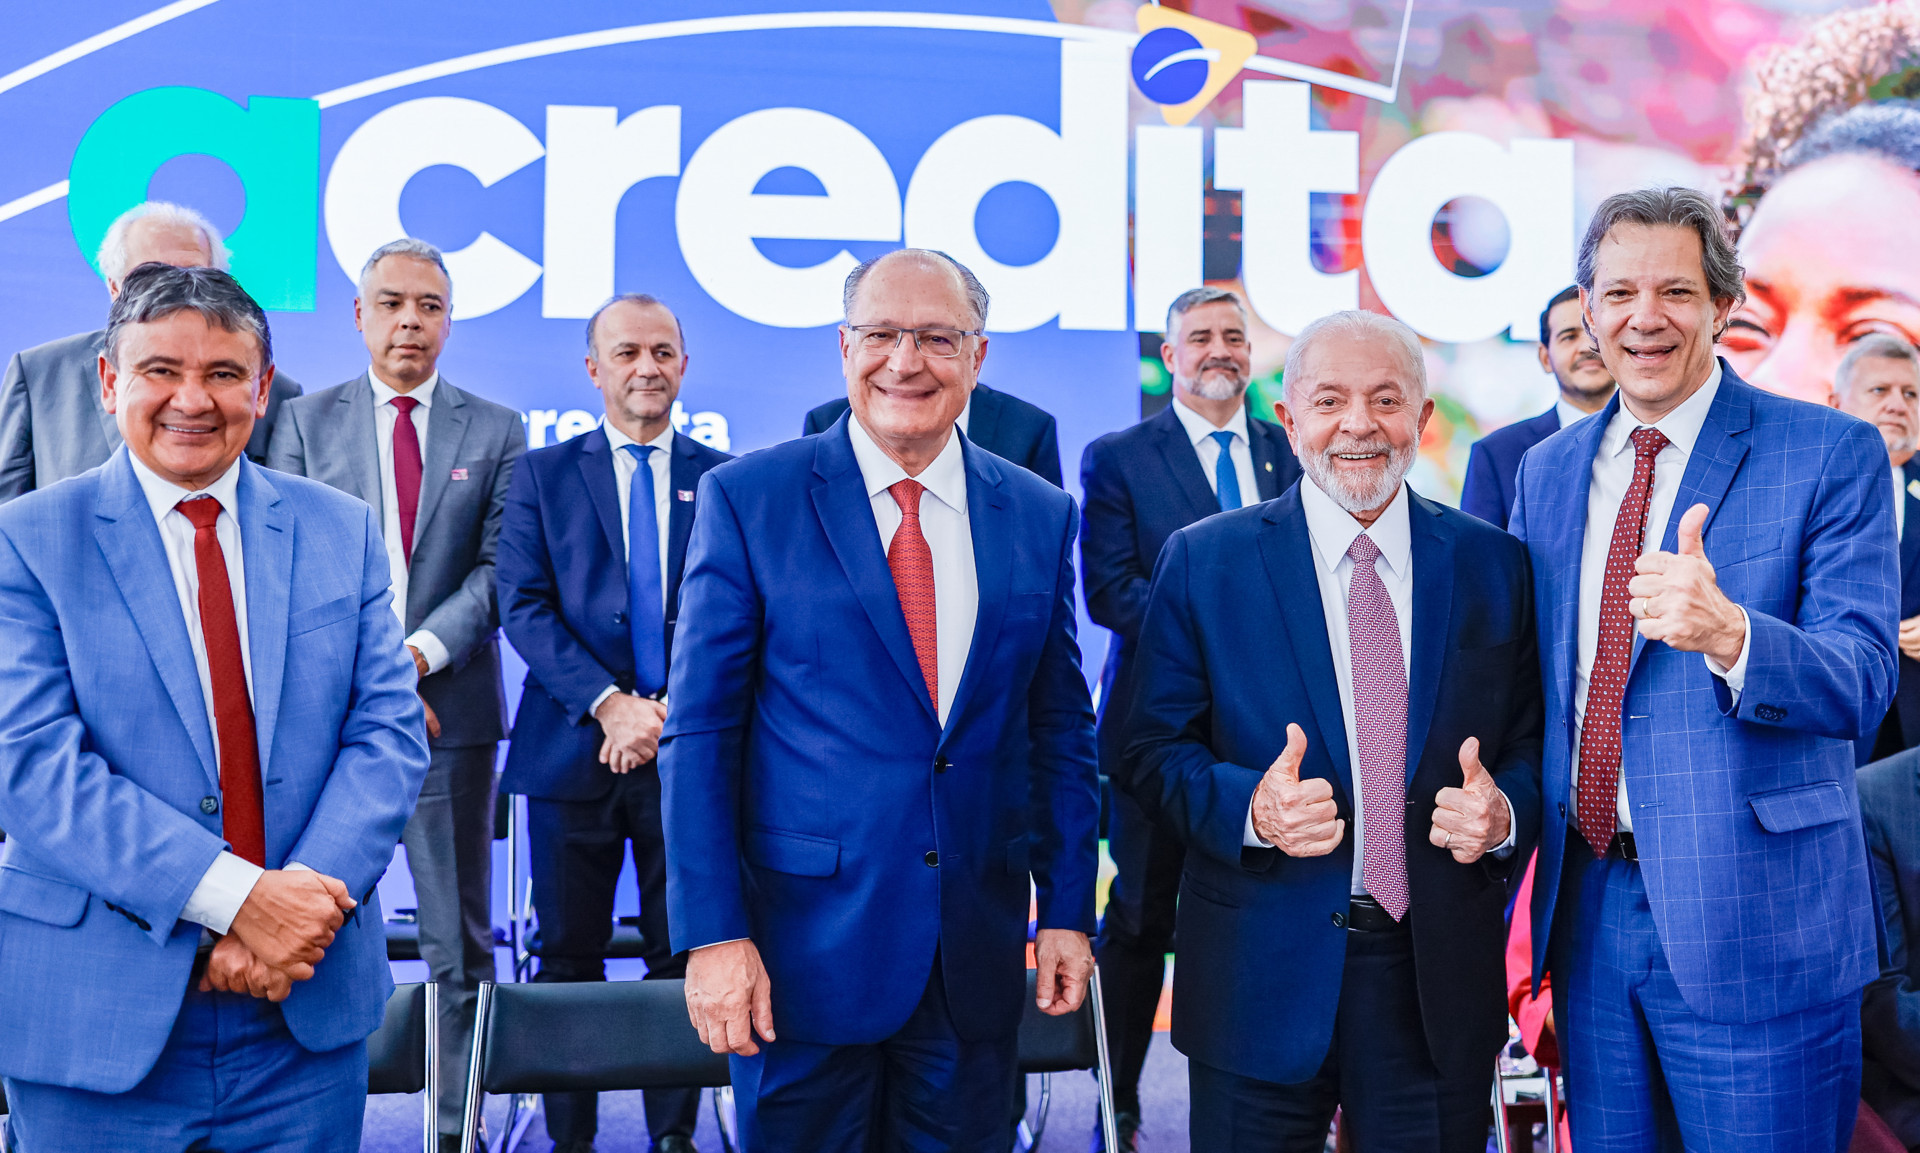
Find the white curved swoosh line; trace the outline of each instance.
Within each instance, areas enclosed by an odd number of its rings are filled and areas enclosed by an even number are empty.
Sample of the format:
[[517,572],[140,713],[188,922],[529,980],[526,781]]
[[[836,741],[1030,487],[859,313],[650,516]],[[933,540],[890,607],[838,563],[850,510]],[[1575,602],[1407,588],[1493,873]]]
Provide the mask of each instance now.
[[1204,61],[1210,63],[1220,60],[1219,50],[1195,47],[1171,54],[1153,65],[1143,76],[1143,80],[1150,80],[1166,68],[1182,63],[1194,61]]
[[0,93],[9,90],[76,60],[164,23],[210,5],[218,0],[178,0],[172,3],[120,24],[12,71],[0,77]]

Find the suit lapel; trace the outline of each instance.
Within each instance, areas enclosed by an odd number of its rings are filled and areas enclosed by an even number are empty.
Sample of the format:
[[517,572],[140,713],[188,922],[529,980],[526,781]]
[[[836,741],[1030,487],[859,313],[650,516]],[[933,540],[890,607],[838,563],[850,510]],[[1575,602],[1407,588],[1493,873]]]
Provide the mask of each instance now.
[[414,540],[417,549],[431,523],[431,518],[450,481],[453,463],[460,458],[461,448],[471,417],[464,395],[442,377],[435,387],[434,402],[426,410],[427,432],[422,484],[416,509]]
[[1544,524],[1526,526],[1544,541],[1549,607],[1554,616],[1551,637],[1569,638],[1565,652],[1555,659],[1549,651],[1548,665],[1552,678],[1549,690],[1563,708],[1563,715],[1571,716],[1573,687],[1578,661],[1578,635],[1579,589],[1594,459],[1606,429],[1621,403],[1617,391],[1597,419],[1578,425],[1567,448],[1556,456],[1563,471],[1550,475],[1557,484],[1533,503],[1546,510]]
[[948,713],[947,730],[951,730],[985,676],[1000,631],[1009,594],[1012,555],[1007,496],[1002,488],[1002,473],[988,453],[963,438],[962,448],[967,477],[967,504],[978,591],[976,624],[966,664]]
[[1409,783],[1421,759],[1434,712],[1451,633],[1454,573],[1454,537],[1440,516],[1439,507],[1408,490],[1411,537],[1412,593],[1411,652],[1406,752]]
[[613,558],[623,564],[627,555],[622,524],[622,517],[611,457],[611,446],[603,428],[597,428],[577,438],[582,446],[577,464],[594,510],[601,525]]
[[1263,501],[1275,499],[1282,490],[1282,477],[1278,469],[1280,458],[1279,446],[1285,439],[1285,431],[1269,422],[1249,417],[1248,423],[1250,446],[1259,500]]
[[375,522],[384,537],[383,496],[372,388],[369,376],[365,373],[342,390],[338,403],[342,406],[343,416],[337,428],[338,441],[322,448],[340,452],[354,464],[352,480],[357,489],[353,493],[375,510]]
[[1160,424],[1158,437],[1160,452],[1176,486],[1188,502],[1190,520],[1202,519],[1219,512],[1219,501],[1201,469],[1198,456],[1184,428],[1170,406],[1152,419]]
[[680,493],[696,491],[700,474],[697,465],[693,441],[681,434],[676,434],[673,439],[672,455],[669,464],[671,492],[669,496],[668,553],[668,575],[667,594],[670,611],[677,602],[677,592],[683,573],[685,557],[695,510],[694,501],[680,499]]
[[814,469],[819,480],[812,489],[812,499],[826,536],[854,592],[883,645],[926,715],[937,725],[937,715],[906,626],[893,578],[881,549],[870,500],[852,449],[845,416],[817,439]]
[[96,509],[95,537],[115,582],[211,784],[217,789],[219,779],[211,732],[192,649],[159,530],[123,448],[105,468]]
[[1259,549],[1290,643],[1287,647],[1309,699],[1318,732],[1349,799],[1354,795],[1345,724],[1305,516],[1297,489],[1291,488],[1266,510],[1258,538]]
[[[1903,584],[1907,583],[1908,574],[1920,573],[1920,498],[1916,498],[1911,488],[1920,469],[1909,472],[1903,465],[1901,476],[1903,483],[1900,498],[1905,503],[1903,530],[1899,546]],[[1903,604],[1902,615],[1911,615],[1912,611]]]
[[238,488],[243,564],[245,576],[252,691],[259,764],[263,777],[268,773],[285,669],[289,591],[293,578],[293,523],[263,469],[243,460]]

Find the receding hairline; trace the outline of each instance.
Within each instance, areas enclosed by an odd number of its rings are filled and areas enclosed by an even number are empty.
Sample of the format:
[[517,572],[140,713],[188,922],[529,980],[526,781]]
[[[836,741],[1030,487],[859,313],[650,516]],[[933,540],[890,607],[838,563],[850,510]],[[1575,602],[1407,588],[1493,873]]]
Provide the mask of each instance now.
[[[440,265],[428,257],[417,253],[404,251],[395,251],[382,255],[368,266],[363,275],[364,280],[371,281],[389,261],[397,259],[408,259],[423,265],[439,276],[445,286],[445,291],[440,294],[445,299],[450,299],[452,292],[450,275],[442,269]],[[356,296],[366,296],[362,285],[356,285]],[[378,295],[379,289],[376,287],[372,295]],[[390,291],[399,292],[395,289]]]
[[663,301],[656,298],[641,299],[644,294],[626,294],[612,299],[598,309],[588,321],[588,342],[589,350],[597,360],[600,354],[598,328],[606,315],[623,306],[657,310],[663,313],[673,322],[677,347],[683,356],[686,350],[685,345],[684,328],[676,313]]
[[910,262],[922,268],[937,270],[947,279],[963,312],[971,314],[973,309],[968,286],[965,278],[953,262],[921,249],[905,248],[890,251],[877,258],[855,287],[853,298],[856,304],[863,301],[873,275],[884,271],[894,264]]

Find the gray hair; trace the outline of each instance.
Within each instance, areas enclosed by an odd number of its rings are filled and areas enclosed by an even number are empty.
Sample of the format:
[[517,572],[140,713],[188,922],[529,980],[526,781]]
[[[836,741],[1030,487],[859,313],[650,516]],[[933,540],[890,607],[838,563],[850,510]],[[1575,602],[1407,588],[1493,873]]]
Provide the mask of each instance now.
[[882,261],[903,253],[915,254],[923,258],[938,258],[957,272],[962,282],[975,328],[985,330],[990,300],[987,291],[970,269],[943,251],[930,249],[903,248],[888,252],[859,264],[849,274],[843,287],[843,320],[850,322],[851,311],[859,288],[868,274]]
[[599,355],[595,339],[597,324],[603,313],[618,304],[629,303],[646,306],[655,306],[667,311],[675,320],[682,353],[686,350],[684,329],[677,315],[660,299],[648,293],[622,293],[611,297],[593,312],[586,325],[586,340],[589,353],[597,360]]
[[151,262],[139,265],[124,276],[120,292],[111,306],[105,333],[106,357],[118,367],[118,349],[126,326],[158,321],[181,311],[194,311],[209,324],[231,332],[254,336],[262,353],[260,372],[273,364],[270,332],[265,312],[228,272],[209,268],[182,268]]
[[1597,207],[1577,252],[1576,284],[1590,296],[1593,291],[1599,245],[1615,227],[1625,224],[1690,228],[1698,235],[1702,246],[1702,268],[1712,300],[1731,299],[1737,304],[1745,300],[1744,273],[1721,213],[1706,196],[1691,188],[1672,186],[1636,190],[1610,196]]
[[1920,379],[1920,355],[1912,344],[1903,339],[1884,332],[1868,334],[1852,345],[1835,370],[1833,385],[1836,394],[1844,395],[1851,389],[1854,376],[1861,362],[1870,358],[1900,361],[1906,363]]
[[1238,295],[1226,289],[1203,285],[1182,292],[1170,304],[1167,312],[1164,333],[1170,337],[1176,329],[1178,318],[1197,307],[1221,301],[1231,302],[1239,313],[1244,325],[1248,318],[1247,309]]
[[1889,100],[1858,105],[1846,111],[1823,118],[1786,152],[1781,169],[1783,173],[1833,155],[1858,154],[1878,156],[1910,171],[1920,171],[1920,105],[1910,100]]
[[438,268],[447,281],[451,292],[451,278],[440,250],[432,244],[415,238],[405,237],[382,245],[373,252],[364,263],[357,282],[357,293],[364,299],[371,276],[378,264],[389,256],[403,255],[429,262]]
[[230,255],[219,232],[205,217],[193,209],[166,201],[147,201],[125,211],[109,226],[96,255],[96,265],[101,276],[109,282],[120,282],[129,271],[127,239],[133,225],[143,219],[153,218],[158,223],[175,225],[198,231],[207,245],[211,268],[223,271],[228,270]]
[[1385,341],[1401,355],[1414,382],[1417,396],[1424,400],[1429,389],[1423,346],[1414,331],[1400,320],[1378,313],[1357,309],[1335,312],[1312,321],[1295,338],[1286,353],[1282,379],[1283,386],[1290,401],[1299,381],[1299,368],[1312,348],[1324,337],[1331,335],[1345,335],[1358,338],[1374,338]]

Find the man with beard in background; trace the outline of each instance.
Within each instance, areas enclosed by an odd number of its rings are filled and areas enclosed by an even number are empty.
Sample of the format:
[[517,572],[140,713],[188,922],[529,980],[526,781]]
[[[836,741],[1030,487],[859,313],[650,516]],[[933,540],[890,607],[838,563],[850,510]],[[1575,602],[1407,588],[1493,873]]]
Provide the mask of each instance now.
[[1514,481],[1522,456],[1534,445],[1604,407],[1614,392],[1614,382],[1582,324],[1577,286],[1569,286],[1554,296],[1540,318],[1540,346],[1537,350],[1542,370],[1554,375],[1559,394],[1553,407],[1537,417],[1507,425],[1482,438],[1472,446],[1460,504],[1461,509],[1502,528],[1506,527],[1514,496]]

